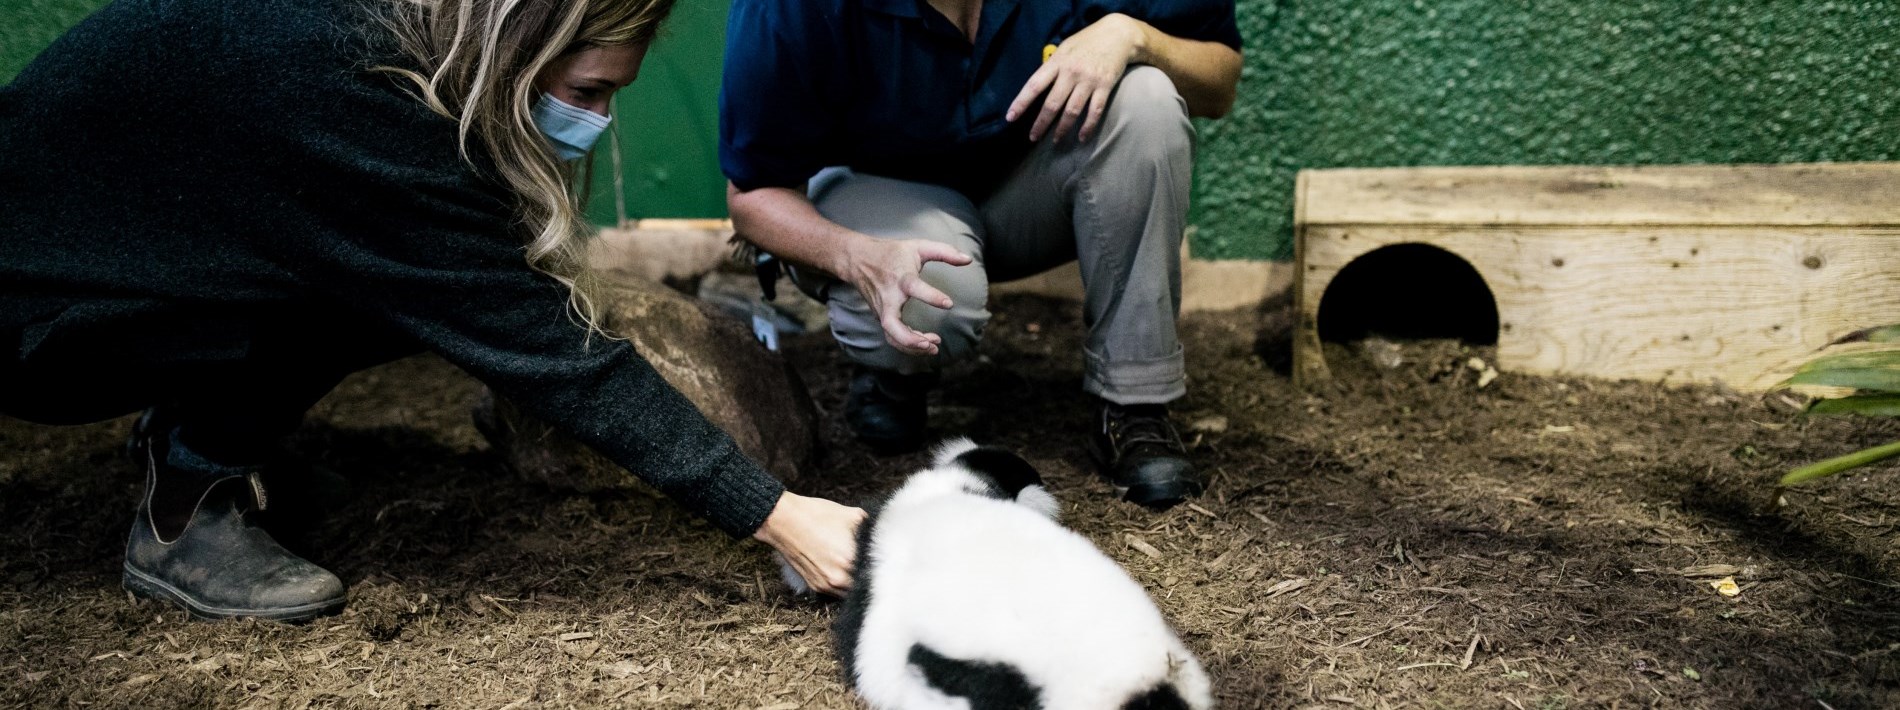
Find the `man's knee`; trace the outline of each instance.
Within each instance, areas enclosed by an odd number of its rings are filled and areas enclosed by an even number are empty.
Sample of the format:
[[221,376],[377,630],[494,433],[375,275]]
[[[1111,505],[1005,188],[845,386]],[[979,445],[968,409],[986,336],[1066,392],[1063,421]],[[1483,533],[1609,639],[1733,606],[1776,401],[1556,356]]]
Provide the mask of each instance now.
[[833,334],[853,359],[870,366],[909,373],[933,369],[938,366],[966,359],[974,354],[988,320],[987,301],[988,284],[982,269],[974,265],[959,267],[939,263],[925,265],[922,280],[949,296],[953,303],[951,309],[939,309],[914,299],[904,305],[899,316],[906,326],[918,331],[937,334],[941,340],[938,356],[931,358],[905,355],[889,344],[881,322],[867,300],[854,291],[832,293]]
[[954,305],[949,309],[940,309],[913,299],[905,305],[902,317],[907,326],[919,331],[938,334],[941,339],[938,356],[944,363],[960,361],[974,354],[990,315],[987,309],[988,282],[982,268],[973,265],[960,267],[942,263],[930,263],[923,268],[922,277],[925,282],[948,296]]
[[1151,66],[1136,66],[1127,72],[1118,85],[1110,111],[1112,120],[1118,124],[1115,129],[1124,133],[1133,144],[1152,148],[1160,152],[1191,151],[1193,130],[1184,101],[1170,78],[1161,70]]

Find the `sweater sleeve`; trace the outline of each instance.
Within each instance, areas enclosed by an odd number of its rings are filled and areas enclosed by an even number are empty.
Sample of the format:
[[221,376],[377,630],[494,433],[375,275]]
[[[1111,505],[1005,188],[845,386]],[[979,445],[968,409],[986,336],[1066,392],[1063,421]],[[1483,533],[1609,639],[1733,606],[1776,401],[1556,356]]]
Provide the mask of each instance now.
[[292,73],[301,79],[251,97],[250,110],[281,118],[265,130],[231,137],[233,149],[264,158],[248,163],[235,191],[276,201],[255,210],[266,250],[315,298],[332,301],[395,326],[538,417],[603,454],[730,535],[744,537],[761,526],[784,490],[781,484],[740,452],[735,443],[668,383],[626,342],[591,336],[568,311],[566,286],[528,267],[510,197],[460,157],[454,122],[432,113],[385,75],[361,71],[341,72],[332,67]]
[[[527,268],[519,251],[496,249],[492,266],[409,264],[383,250],[369,251],[353,243],[328,255],[340,278],[323,280],[338,285],[332,295],[379,314],[536,416],[590,446],[734,537],[748,536],[763,523],[784,487],[741,453],[734,442],[656,372],[626,341],[591,337],[567,311],[565,287]],[[471,258],[484,251],[472,236],[418,229],[401,237],[445,250],[469,249]]]

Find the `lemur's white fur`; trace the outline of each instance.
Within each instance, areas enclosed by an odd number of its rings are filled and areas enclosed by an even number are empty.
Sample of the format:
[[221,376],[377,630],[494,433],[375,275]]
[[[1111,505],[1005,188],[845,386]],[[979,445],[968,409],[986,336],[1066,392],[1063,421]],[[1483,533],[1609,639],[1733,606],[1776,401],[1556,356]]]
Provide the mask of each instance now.
[[956,463],[956,457],[976,447],[960,438],[937,449],[934,466],[910,476],[881,509],[861,564],[872,563],[870,601],[854,654],[857,690],[872,707],[888,710],[968,710],[967,701],[937,692],[906,659],[912,645],[919,643],[951,659],[1012,665],[1038,687],[1045,710],[1100,710],[1118,708],[1132,696],[1169,682],[1192,709],[1211,707],[1210,684],[1200,664],[1176,636],[1141,586],[1086,539],[1054,522],[1058,505],[1042,486],[1029,486],[1013,502],[984,495],[985,481]]

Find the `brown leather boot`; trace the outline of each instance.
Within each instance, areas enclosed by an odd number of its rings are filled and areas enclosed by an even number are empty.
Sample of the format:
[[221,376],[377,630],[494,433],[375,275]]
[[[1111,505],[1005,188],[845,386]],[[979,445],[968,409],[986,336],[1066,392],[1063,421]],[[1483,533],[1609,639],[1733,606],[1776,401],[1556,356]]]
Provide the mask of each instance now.
[[269,499],[257,470],[219,466],[175,445],[172,427],[156,426],[149,416],[141,419],[129,449],[145,468],[147,483],[127,544],[124,568],[124,586],[137,595],[170,602],[203,619],[255,618],[285,621],[301,621],[340,611],[346,602],[345,586],[335,575],[287,551],[250,519],[253,513],[268,508]]

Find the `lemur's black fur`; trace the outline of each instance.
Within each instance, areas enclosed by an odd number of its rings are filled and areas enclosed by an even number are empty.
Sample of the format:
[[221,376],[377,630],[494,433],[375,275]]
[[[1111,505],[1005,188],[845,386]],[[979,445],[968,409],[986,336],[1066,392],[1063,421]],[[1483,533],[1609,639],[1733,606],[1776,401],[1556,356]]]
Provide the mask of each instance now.
[[1042,485],[1043,481],[1035,468],[1024,459],[1002,448],[985,446],[972,449],[956,457],[951,463],[961,466],[975,474],[990,481],[997,491],[995,497],[1006,500],[1014,500],[1024,488],[1034,485]]
[[913,644],[906,659],[921,670],[927,683],[947,695],[966,699],[971,710],[1041,710],[1040,692],[1017,667],[1004,663],[972,661],[948,658],[921,644]]

